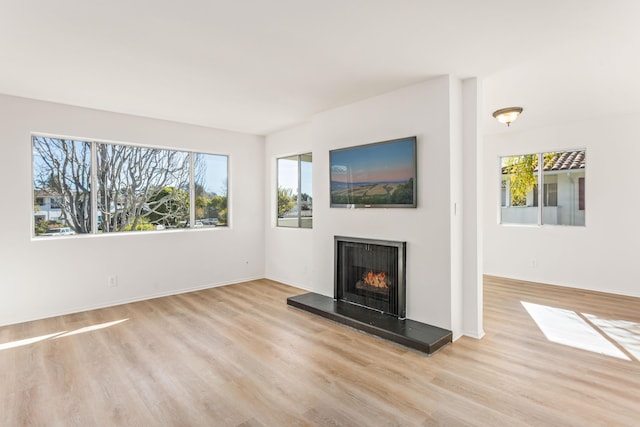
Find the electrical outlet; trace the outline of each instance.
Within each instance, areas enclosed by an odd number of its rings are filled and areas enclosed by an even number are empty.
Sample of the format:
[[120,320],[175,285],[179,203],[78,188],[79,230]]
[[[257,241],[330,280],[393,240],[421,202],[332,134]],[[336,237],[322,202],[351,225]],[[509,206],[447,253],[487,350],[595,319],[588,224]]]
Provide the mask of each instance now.
[[537,268],[538,265],[537,260],[537,258],[536,260],[535,258],[531,260],[531,267],[533,268]]
[[111,287],[117,287],[118,285],[118,277],[116,276],[110,276],[108,279],[108,286]]

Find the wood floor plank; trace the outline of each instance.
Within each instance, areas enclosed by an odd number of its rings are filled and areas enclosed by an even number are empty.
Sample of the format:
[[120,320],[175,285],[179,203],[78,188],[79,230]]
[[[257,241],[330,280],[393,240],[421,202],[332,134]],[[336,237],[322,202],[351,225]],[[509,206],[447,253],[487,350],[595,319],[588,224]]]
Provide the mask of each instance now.
[[[0,328],[0,426],[281,426],[403,426],[636,425],[640,415],[640,362],[637,357],[640,346],[640,299],[486,276],[484,291],[486,337],[480,340],[463,337],[430,357],[285,305],[287,297],[303,293],[299,289],[268,280],[259,280]],[[535,304],[577,315],[626,356],[626,360],[550,341],[522,303]],[[609,336],[614,330],[620,337]]]

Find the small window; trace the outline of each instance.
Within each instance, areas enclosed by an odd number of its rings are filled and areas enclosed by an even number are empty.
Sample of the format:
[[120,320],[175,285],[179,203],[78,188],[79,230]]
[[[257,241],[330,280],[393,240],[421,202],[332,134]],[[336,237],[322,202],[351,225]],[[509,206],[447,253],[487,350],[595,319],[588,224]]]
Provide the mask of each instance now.
[[312,228],[312,153],[305,153],[307,154],[295,155],[277,159],[277,225],[281,227],[304,228]]
[[[546,224],[583,226],[585,222],[585,189],[584,179],[586,168],[586,150],[572,150],[568,151],[536,153],[505,157],[501,158],[501,224]],[[542,164],[542,174],[538,173]]]

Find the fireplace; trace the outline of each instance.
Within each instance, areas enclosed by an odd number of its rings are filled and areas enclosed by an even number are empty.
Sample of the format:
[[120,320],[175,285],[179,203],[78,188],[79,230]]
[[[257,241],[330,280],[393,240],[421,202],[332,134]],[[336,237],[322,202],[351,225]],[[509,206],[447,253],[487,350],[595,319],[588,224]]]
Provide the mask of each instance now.
[[405,282],[406,242],[400,242],[335,236],[335,275],[334,298],[339,301],[343,301],[392,315],[401,319],[405,319],[406,309]]
[[335,236],[334,241],[335,274],[334,279],[334,297],[311,292],[286,298],[288,305],[320,316],[425,353],[432,354],[452,341],[451,331],[406,318],[406,242],[399,242]]

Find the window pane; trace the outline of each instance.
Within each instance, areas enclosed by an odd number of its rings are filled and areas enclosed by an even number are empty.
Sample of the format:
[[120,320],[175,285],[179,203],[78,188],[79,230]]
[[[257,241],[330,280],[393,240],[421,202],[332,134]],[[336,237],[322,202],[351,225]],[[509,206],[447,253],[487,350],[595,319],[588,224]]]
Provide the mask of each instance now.
[[312,228],[312,214],[313,210],[312,205],[312,154],[308,153],[300,156],[301,191],[300,200],[300,209],[301,217],[300,226],[303,228]]
[[34,136],[33,140],[33,150],[34,234],[38,236],[57,236],[91,232],[90,169],[91,158],[90,151],[92,146],[89,142]]
[[187,226],[189,217],[189,153],[160,149],[132,146],[105,144],[96,144],[97,152],[97,166],[99,229],[102,233],[112,232],[162,230]]
[[544,164],[543,182],[545,191],[543,205],[542,220],[543,224],[574,225],[584,226],[585,222],[585,209],[580,209],[584,204],[584,196],[581,197],[581,181],[585,175],[585,168],[586,154],[584,150],[577,151],[549,152],[543,154]]
[[298,155],[284,158],[280,158],[277,163],[278,177],[277,222],[277,226],[288,227],[299,227],[298,216],[298,208],[297,204],[298,196]]
[[535,195],[537,190],[537,174],[538,154],[525,154],[527,155],[510,156],[501,158],[501,171],[504,195],[503,199],[504,203],[501,207],[501,223],[526,224],[538,224],[538,218],[537,199]]
[[227,226],[228,221],[227,216],[228,211],[227,202],[228,162],[228,157],[223,155],[201,154],[196,152],[194,164],[195,169],[194,173],[195,179],[195,228],[209,228],[219,226]]

